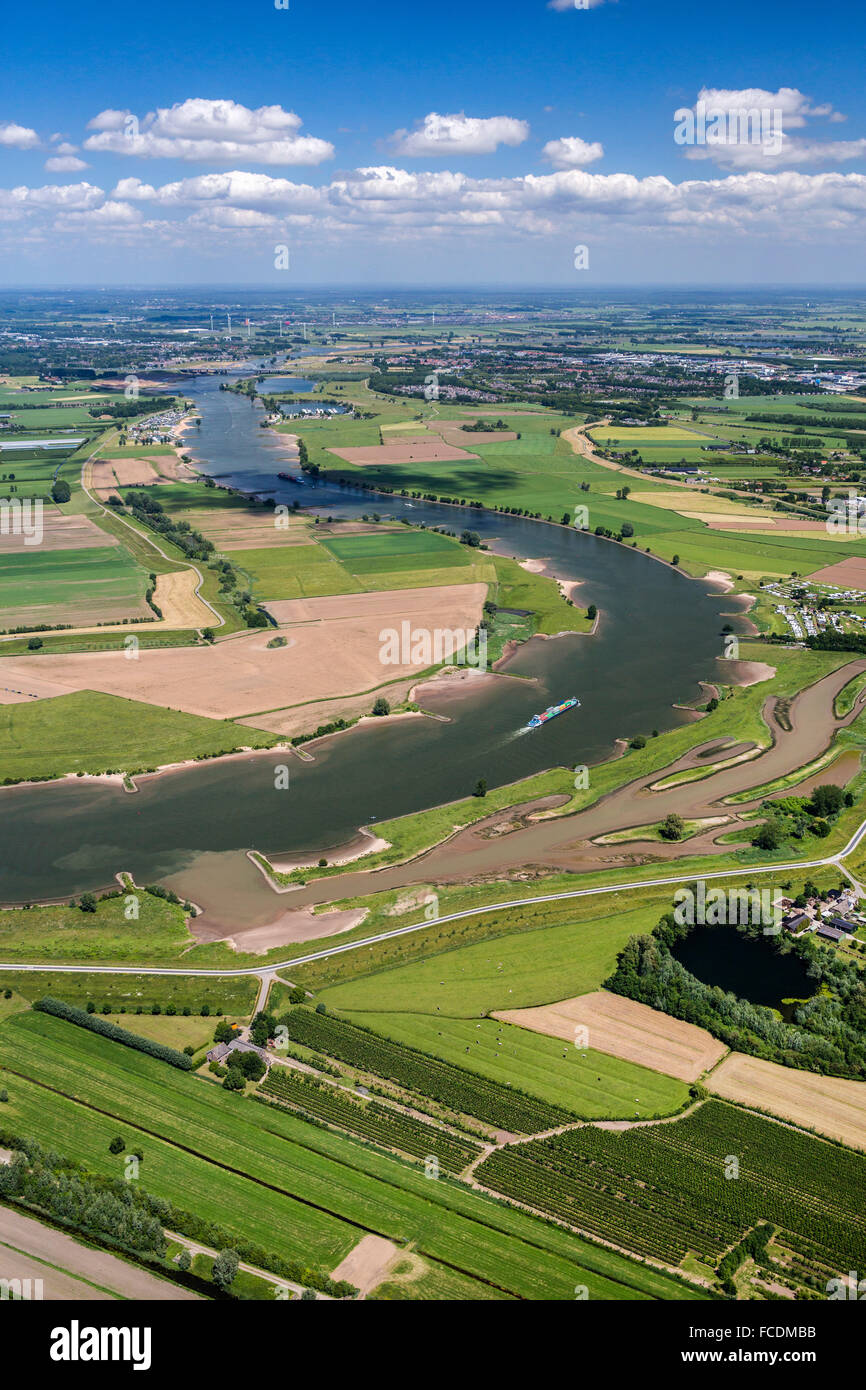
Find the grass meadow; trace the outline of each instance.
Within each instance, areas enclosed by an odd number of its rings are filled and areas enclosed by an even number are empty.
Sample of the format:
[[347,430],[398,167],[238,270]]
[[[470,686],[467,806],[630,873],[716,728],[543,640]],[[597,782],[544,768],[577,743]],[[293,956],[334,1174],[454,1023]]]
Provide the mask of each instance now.
[[264,1105],[46,1015],[16,1014],[0,1025],[0,1080],[10,1093],[2,1120],[9,1129],[28,1134],[106,1174],[122,1174],[122,1158],[108,1153],[109,1140],[117,1134],[144,1154],[141,1182],[148,1190],[274,1252],[332,1270],[365,1233],[376,1232],[412,1249],[426,1264],[443,1265],[505,1297],[573,1299],[575,1284],[587,1284],[591,1298],[702,1297],[701,1290],[683,1288],[665,1275],[489,1199],[445,1177],[430,1183],[423,1169],[307,1123],[284,1110]]

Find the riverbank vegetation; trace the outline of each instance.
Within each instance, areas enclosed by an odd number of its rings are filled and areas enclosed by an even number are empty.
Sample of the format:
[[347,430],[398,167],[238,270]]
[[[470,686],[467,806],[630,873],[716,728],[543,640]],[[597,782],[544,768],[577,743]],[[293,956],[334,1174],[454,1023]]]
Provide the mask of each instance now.
[[0,706],[0,784],[55,779],[69,775],[136,774],[191,760],[216,757],[245,748],[268,748],[280,740],[270,732],[227,720],[212,719],[96,691],[80,691],[51,698]]
[[[742,642],[739,650],[742,661],[773,664],[773,675],[748,687],[726,687],[724,699],[707,716],[646,740],[642,747],[631,747],[626,755],[590,768],[584,784],[577,786],[574,771],[559,767],[489,791],[483,800],[474,797],[377,823],[376,833],[389,842],[388,847],[365,857],[360,865],[367,870],[412,859],[446,840],[453,833],[498,811],[548,797],[562,797],[561,805],[544,811],[543,815],[565,816],[592,806],[599,799],[627,783],[666,768],[697,745],[715,739],[769,746],[771,734],[761,712],[768,695],[790,696],[845,663],[844,655],[782,651],[758,642]],[[338,876],[355,870],[358,865],[350,864],[283,874],[268,866],[274,881],[283,884]],[[710,770],[697,769],[695,777],[707,776]]]

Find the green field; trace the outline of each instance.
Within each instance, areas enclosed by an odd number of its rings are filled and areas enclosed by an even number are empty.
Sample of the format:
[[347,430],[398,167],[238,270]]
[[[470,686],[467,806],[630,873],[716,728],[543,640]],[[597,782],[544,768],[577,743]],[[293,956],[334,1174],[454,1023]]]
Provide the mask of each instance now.
[[544,1101],[518,1089],[511,1080],[501,1083],[470,1069],[464,1062],[456,1065],[434,1056],[429,1049],[414,1049],[390,1040],[361,1022],[300,1006],[292,1008],[280,1020],[288,1039],[367,1074],[388,1080],[422,1100],[422,1110],[432,1101],[458,1116],[466,1116],[492,1127],[525,1134],[537,1133],[574,1119],[573,1113],[556,1102]]
[[140,616],[148,577],[121,545],[78,550],[42,550],[33,545],[20,553],[0,554],[0,622],[10,626],[18,625],[11,619],[20,609],[45,608],[44,617],[28,621],[47,621],[56,625],[73,620],[70,613],[84,626],[104,617],[109,609],[114,616],[124,604],[128,605],[129,616]]
[[[169,1024],[173,1018],[164,1011],[171,1006],[182,1019],[184,1009],[189,1008],[191,1017],[202,1018],[202,1008],[208,1009],[211,1033],[219,1013],[233,1017],[249,1016],[255,1003],[258,983],[255,977],[111,974],[100,971],[61,972],[37,971],[0,971],[0,990],[11,988],[20,999],[32,1002],[48,994],[83,1009],[91,1002],[101,1015],[108,1006],[111,1016],[123,1014],[121,1023],[134,1031],[146,1032],[148,1022],[160,1027],[160,1019]],[[4,941],[4,955],[14,960]],[[81,952],[81,963],[87,964],[87,953]],[[152,1014],[153,1007],[158,1007],[163,1013]],[[34,913],[43,910],[34,908],[27,911]]]
[[[523,931],[488,942],[470,945],[328,989],[323,997],[330,1007],[344,1011],[396,1012],[435,1015],[439,1010],[446,1018],[477,1018],[485,1011],[513,1009],[557,1001],[597,989],[614,969],[617,955],[631,935],[647,930],[657,919],[657,909],[644,907],[627,910],[617,900],[608,913],[594,919]],[[574,905],[564,904],[565,911],[574,915]]]
[[[506,426],[521,433],[520,440],[471,443],[481,462],[365,466],[356,468],[327,453],[328,448],[378,443],[378,430],[367,421],[300,422],[299,427],[313,461],[329,470],[398,492],[477,501],[489,508],[523,508],[534,515],[559,521],[579,503],[588,507],[590,531],[599,526],[617,532],[625,520],[634,527],[633,542],[665,560],[678,556],[680,567],[694,576],[719,567],[746,579],[808,573],[847,554],[866,554],[866,541],[861,537],[843,547],[817,533],[803,538],[782,532],[777,537],[711,530],[704,522],[614,495],[625,479],[616,471],[578,455],[556,431],[574,426],[578,420],[543,410],[535,416],[502,413]],[[745,422],[742,409],[728,417],[720,410],[697,420],[657,426],[597,427],[590,432],[609,448],[647,448],[647,462],[658,464],[686,460],[716,476],[765,477],[778,475],[778,460],[754,455],[707,452],[707,443],[729,441],[733,452],[740,450],[739,439],[752,448],[775,428],[765,422]],[[412,408],[377,400],[381,424],[404,423]],[[806,430],[805,445],[826,450],[840,441],[831,432]],[[748,397],[736,404],[760,414],[767,398]],[[661,484],[648,477],[640,485],[642,491]],[[635,480],[625,478],[634,493]]]
[[[138,917],[126,918],[126,896],[99,899],[93,914],[63,903],[0,911],[0,959],[10,962],[47,963],[140,963],[157,964],[173,962],[191,943],[182,907],[146,892],[133,889]],[[58,985],[76,992],[72,1003],[80,1000],[80,989],[104,978],[70,974],[58,976]],[[40,997],[36,991],[55,993],[44,984],[36,985],[32,976],[21,974],[16,989],[32,998]],[[158,977],[154,977],[151,988],[160,988]]]
[[14,455],[7,451],[0,451],[0,497],[41,498],[47,504],[53,506],[50,497],[56,469],[71,455],[71,450],[15,450]]
[[588,1119],[648,1118],[672,1114],[687,1103],[689,1090],[684,1083],[637,1065],[589,1049],[579,1051],[574,1045],[493,1019],[473,1020],[415,1013],[357,1013],[346,1016],[396,1041],[432,1053],[458,1066],[467,1067],[501,1084],[514,1086]]
[[305,1076],[294,1067],[272,1067],[260,1090],[279,1103],[287,1104],[352,1134],[415,1158],[423,1159],[432,1154],[448,1172],[459,1173],[481,1154],[481,1146],[477,1142],[451,1134],[439,1127],[374,1100],[362,1099],[345,1088]]
[[0,1025],[0,1077],[10,1096],[2,1118],[7,1129],[32,1136],[106,1174],[117,1174],[120,1160],[108,1153],[109,1140],[118,1133],[143,1150],[142,1183],[148,1190],[268,1250],[331,1270],[369,1230],[403,1244],[414,1242],[414,1251],[427,1263],[448,1265],[464,1280],[477,1281],[498,1295],[540,1299],[572,1299],[576,1284],[587,1284],[590,1298],[702,1297],[701,1290],[686,1288],[660,1273],[489,1199],[447,1179],[427,1180],[422,1169],[307,1123],[287,1111],[261,1105],[50,1016],[19,1013]]
[[[54,778],[70,773],[141,772],[191,758],[214,756],[244,747],[269,747],[278,736],[240,724],[206,718],[98,692],[83,691],[25,703],[0,705],[0,783],[37,778]],[[34,677],[39,675],[38,657],[34,657]],[[0,661],[0,684],[3,680],[3,667]]]
[[237,550],[230,553],[231,562],[236,568],[249,576],[255,595],[265,601],[343,594],[359,591],[362,587],[323,547],[316,544],[299,545],[295,544],[257,549]]
[[533,616],[533,630],[544,635],[554,635],[564,631],[589,632],[593,624],[586,616],[585,609],[564,599],[556,583],[549,578],[523,569],[515,560],[497,556],[493,560],[496,569],[497,584],[493,594],[494,601],[501,607],[529,611]]
[[[313,544],[298,544],[230,552],[231,562],[249,578],[255,592],[262,601],[475,582],[491,582],[494,577],[493,560],[483,552],[460,545],[455,539],[425,530],[406,530],[402,528],[384,529],[376,534],[329,537]],[[540,587],[549,606],[559,594],[550,580]]]
[[591,438],[607,446],[629,448],[671,443],[688,443],[698,446],[712,437],[698,429],[688,429],[671,425],[652,426],[642,425],[632,427],[610,426],[593,426],[589,432]]
[[467,548],[456,544],[452,538],[426,530],[399,530],[370,535],[352,535],[325,540],[322,544],[355,576],[374,576],[380,573],[459,567],[469,566],[471,557]]

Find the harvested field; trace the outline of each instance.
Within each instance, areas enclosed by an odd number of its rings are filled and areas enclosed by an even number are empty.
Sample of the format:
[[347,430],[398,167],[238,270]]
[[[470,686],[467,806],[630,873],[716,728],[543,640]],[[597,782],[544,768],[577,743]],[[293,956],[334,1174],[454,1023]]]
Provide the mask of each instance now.
[[[399,432],[399,444],[404,445],[419,444],[423,445],[429,443],[430,439],[430,434],[424,430],[419,425],[411,429],[399,426],[389,428]],[[382,430],[384,434],[389,427],[383,425]]]
[[397,1246],[383,1237],[375,1235],[366,1235],[343,1260],[332,1273],[331,1277],[335,1280],[345,1280],[359,1288],[362,1295],[371,1291],[384,1279],[388,1269],[400,1252]]
[[173,630],[182,629],[195,629],[205,626],[215,626],[219,623],[216,616],[195,591],[200,579],[192,568],[158,575],[153,599],[163,614],[162,621],[152,626]]
[[215,507],[211,509],[192,509],[183,513],[183,518],[196,530],[200,532],[222,552],[243,549],[258,549],[288,545],[309,544],[308,523],[296,517],[288,517],[289,525],[276,528],[273,514],[262,514],[261,510],[252,511],[239,507]]
[[688,514],[695,520],[705,523],[711,530],[744,531],[770,531],[775,525],[773,518],[753,514],[749,516],[718,513],[703,511],[693,511]]
[[144,601],[146,574],[125,549],[112,541],[102,546],[78,550],[44,549],[38,546],[0,554],[0,627],[7,630],[20,627],[91,624],[148,615]]
[[724,514],[732,517],[739,516],[751,517],[755,515],[755,509],[742,502],[704,493],[697,491],[689,492],[684,489],[678,491],[634,488],[632,492],[632,499],[666,510],[690,513],[711,511],[715,514]]
[[805,535],[819,533],[827,539],[846,540],[856,539],[856,537],[844,535],[827,535],[825,524],[818,520],[792,516],[764,516],[753,513],[751,517],[728,517],[700,512],[688,514],[699,520],[704,521],[712,530],[742,531],[746,530],[757,535],[763,534],[772,535],[780,531],[791,534],[793,539],[800,534]]
[[[162,619],[156,619],[149,607],[125,605],[125,617],[140,615],[155,618],[146,624],[146,633],[195,629],[206,626],[217,627],[220,621],[195,592],[199,579],[192,569],[158,575],[154,599],[163,614]],[[48,616],[72,624],[72,628],[79,636],[105,632],[105,624],[94,625],[95,610],[69,608],[60,613],[55,606]],[[138,631],[140,626],[117,620],[109,630],[117,635],[118,647],[122,647],[123,637],[131,631]],[[42,682],[46,689],[40,693],[50,695],[68,693],[68,689],[51,682]],[[31,679],[27,681],[30,690],[37,690]],[[0,703],[13,702],[5,699],[0,689]],[[62,629],[53,629],[41,635],[45,636]],[[14,635],[5,640],[15,640]]]
[[[480,418],[495,414],[495,412],[480,410],[464,417],[448,419],[432,419],[427,422],[427,429],[439,433],[445,430],[452,431],[460,430],[463,434],[462,426],[472,424]],[[486,431],[472,431],[480,438],[489,438],[493,435]],[[527,412],[516,412],[524,415]]]
[[828,566],[823,567],[807,576],[811,582],[834,585],[844,588],[853,588],[862,589],[866,588],[866,558],[852,556]]
[[100,500],[105,501],[119,489],[157,484],[161,482],[186,480],[196,476],[195,471],[182,462],[175,453],[137,458],[129,457],[98,459],[91,464],[88,483]]
[[[776,514],[771,518],[766,519],[766,526],[776,531],[782,530],[787,532],[804,533],[820,533],[828,539],[834,539],[832,533],[828,534],[825,522],[817,519],[797,516]],[[839,539],[856,539],[856,537],[841,535]]]
[[100,500],[105,501],[123,486],[142,485],[157,483],[158,475],[146,459],[100,460],[93,461],[91,469],[92,489]]
[[[364,691],[424,669],[419,663],[382,664],[380,634],[385,626],[398,629],[404,618],[423,631],[476,629],[488,587],[482,583],[390,592],[385,610],[381,593],[346,595],[342,616],[309,622],[292,630],[287,647],[267,648],[274,632],[265,630],[234,637],[210,647],[141,650],[136,661],[120,660],[116,652],[39,656],[39,678],[62,687],[64,692],[90,689],[211,717],[232,718],[286,709],[289,705]],[[32,659],[10,657],[3,663],[4,685],[24,689],[33,671]]]
[[168,454],[151,456],[149,460],[161,477],[173,481],[187,481],[196,479],[199,475],[193,466],[185,463],[177,453],[166,453]]
[[[429,614],[432,596],[440,591],[434,589],[376,591],[268,602],[267,607],[280,626],[304,623],[363,617],[380,617],[392,624],[400,619]],[[445,586],[451,591],[468,586]],[[483,588],[477,585],[468,587]]]
[[[39,544],[39,550],[75,550],[99,548],[118,544],[116,538],[102,530],[89,519],[83,516],[66,516],[46,505],[42,514],[42,537]],[[5,534],[0,531],[0,554],[21,551],[26,552],[34,547],[25,545],[26,538],[24,534]]]
[[722,1098],[761,1109],[854,1147],[866,1150],[866,1084],[853,1080],[819,1075],[733,1052],[705,1082],[710,1090]]
[[422,442],[406,444],[387,444],[371,446],[331,449],[327,451],[349,463],[366,466],[375,466],[393,464],[448,462],[459,461],[479,461],[477,455],[455,447],[434,436]]
[[[341,696],[326,700],[319,700],[262,715],[247,717],[245,721],[248,725],[290,738],[315,732],[319,728],[340,718],[348,720],[361,718],[370,714],[376,695],[382,694],[393,707],[410,698],[410,693],[416,684],[414,676],[384,686],[377,690],[376,694],[368,693]],[[0,703],[3,703],[3,693],[0,689]]]
[[[39,636],[64,629],[73,629],[79,632],[94,632],[109,624],[118,631],[133,619],[148,619],[154,615],[142,598],[112,598],[107,596],[90,600],[72,601],[66,604],[42,604],[3,609],[0,619],[8,630],[18,627],[39,628]],[[158,624],[148,622],[148,629],[153,630]],[[49,626],[43,628],[43,624],[57,624],[57,628]],[[14,634],[10,632],[10,640],[15,640]]]
[[95,1300],[117,1297],[140,1300],[198,1301],[199,1296],[189,1290],[154,1275],[108,1252],[80,1243],[70,1236],[18,1211],[4,1208],[2,1240],[0,1244],[0,1278],[42,1278],[44,1286],[44,1297],[48,1300]]
[[32,700],[50,698],[68,693],[67,687],[41,679],[37,675],[38,669],[31,663],[30,672],[23,671],[15,675],[10,682],[5,666],[0,666],[0,705],[22,703]]
[[172,481],[183,480],[195,475],[194,470],[190,468],[174,453],[167,453],[163,455],[149,455],[139,458],[128,457],[114,458],[97,461],[95,468],[105,462],[113,468],[117,482],[122,486],[143,485],[146,481],[144,474],[146,467],[158,479],[166,479]]
[[705,1030],[662,1013],[640,1003],[602,990],[545,1006],[496,1013],[496,1018],[573,1043],[577,1026],[582,1025],[588,1030],[588,1044],[591,1048],[689,1082],[695,1081],[727,1051],[726,1047]]
[[399,534],[399,527],[387,527],[377,523],[348,520],[330,523],[321,519],[319,525],[315,527],[315,538],[319,541],[329,537],[352,535],[381,535],[385,530],[395,531]]

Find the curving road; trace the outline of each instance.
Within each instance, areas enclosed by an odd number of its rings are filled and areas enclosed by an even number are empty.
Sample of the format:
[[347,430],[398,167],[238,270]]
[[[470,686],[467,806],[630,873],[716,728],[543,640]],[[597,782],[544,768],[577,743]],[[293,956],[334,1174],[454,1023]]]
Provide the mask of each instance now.
[[[677,885],[694,878],[704,880],[771,873],[781,874],[789,871],[836,866],[866,895],[842,861],[853,853],[866,835],[865,819],[840,852],[821,859],[779,862],[767,865],[725,869],[699,874],[682,874],[552,893],[504,901],[440,916],[435,921],[444,923],[527,905],[637,890],[647,887]],[[263,967],[227,969],[101,965],[66,965],[0,963],[0,971],[48,973],[94,973],[169,976],[226,977],[256,977],[261,981],[270,980],[280,971],[372,945],[379,942],[428,928],[432,921],[426,918],[421,921],[352,942],[331,946],[315,952]]]

